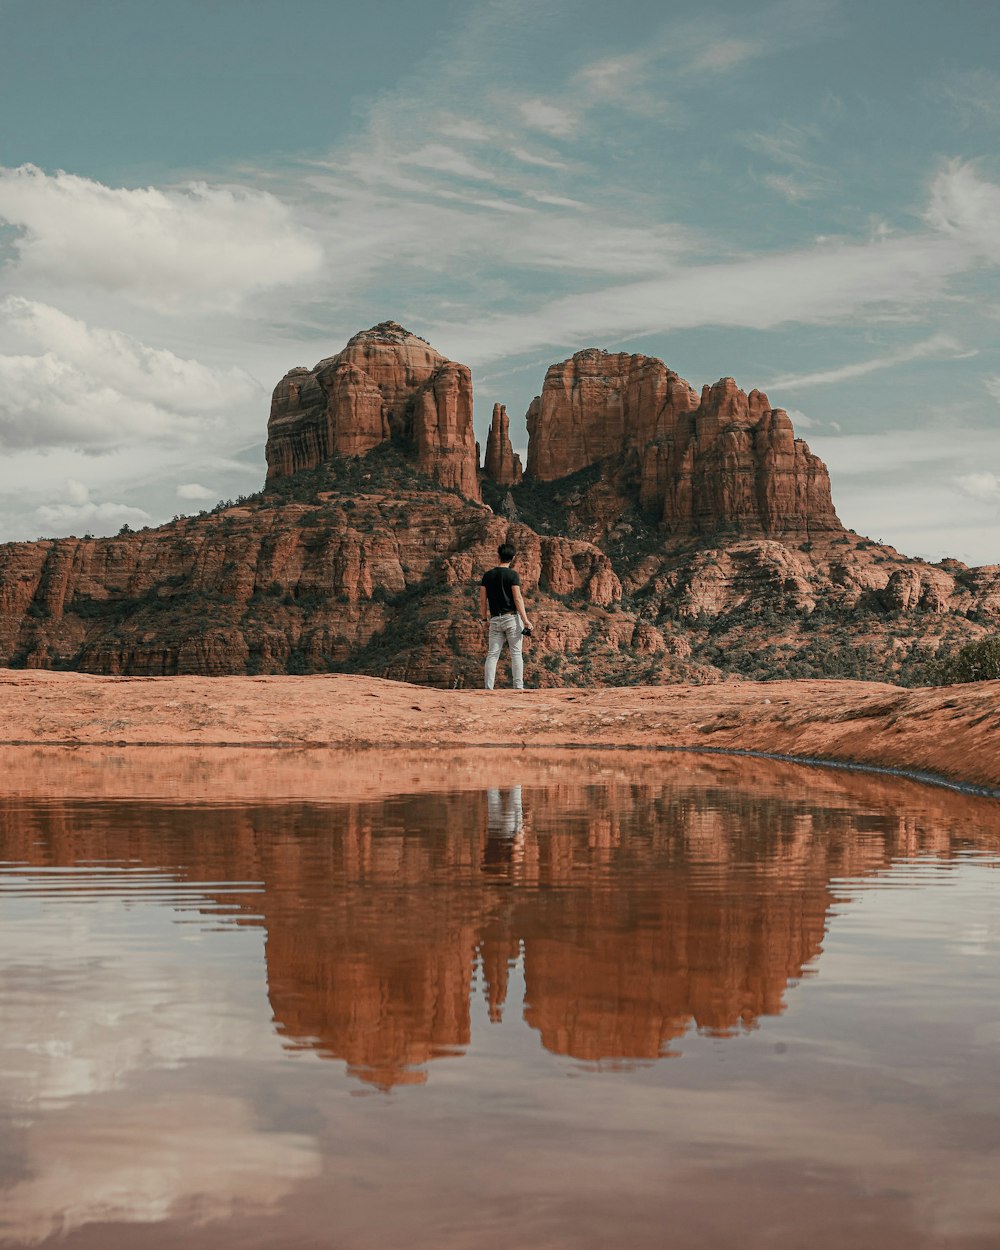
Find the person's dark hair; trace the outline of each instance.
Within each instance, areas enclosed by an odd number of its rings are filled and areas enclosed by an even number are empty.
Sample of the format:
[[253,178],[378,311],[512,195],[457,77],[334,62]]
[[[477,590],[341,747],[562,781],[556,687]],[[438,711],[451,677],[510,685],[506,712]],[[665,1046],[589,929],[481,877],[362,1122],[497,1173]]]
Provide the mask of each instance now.
[[498,555],[501,563],[508,563],[513,560],[516,554],[516,550],[514,546],[508,542],[506,542],[498,546]]

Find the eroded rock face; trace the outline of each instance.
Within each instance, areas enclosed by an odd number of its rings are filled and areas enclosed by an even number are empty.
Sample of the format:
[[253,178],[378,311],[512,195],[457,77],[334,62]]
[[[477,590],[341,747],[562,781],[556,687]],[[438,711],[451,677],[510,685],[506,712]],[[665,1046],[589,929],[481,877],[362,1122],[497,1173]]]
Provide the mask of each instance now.
[[484,465],[484,473],[499,485],[505,486],[516,485],[522,480],[523,473],[520,457],[514,452],[509,433],[509,419],[505,405],[495,403],[487,442]]
[[543,481],[557,479],[599,462],[638,467],[639,502],[644,514],[674,535],[726,532],[804,537],[815,531],[841,531],[833,505],[827,468],[794,433],[786,412],[771,408],[766,396],[756,389],[747,396],[730,377],[703,389],[701,396],[661,362],[650,357],[603,353],[592,348],[548,369],[542,393],[527,413],[529,435],[528,476]]
[[529,436],[527,475],[541,481],[556,479],[629,449],[642,447],[669,429],[679,415],[698,407],[697,393],[657,358],[587,349],[548,369],[540,396],[533,401],[526,416]]
[[[0,546],[0,666],[61,667],[112,674],[152,675],[303,671],[321,672],[342,664],[435,684],[479,684],[483,641],[477,619],[479,577],[496,562],[496,546],[512,538],[518,549],[518,568],[533,607],[550,595],[552,616],[571,618],[581,609],[610,607],[619,601],[623,590],[608,557],[591,543],[555,536],[541,536],[453,493],[425,490],[337,497],[320,504],[250,505],[199,518],[186,518],[154,530],[105,539],[67,539]],[[383,635],[385,644],[371,657],[367,650]]]
[[318,363],[312,370],[296,367],[279,382],[273,394],[266,451],[269,481],[315,467],[333,457],[362,455],[392,439],[410,453],[420,469],[444,487],[478,499],[477,460],[472,418],[472,383],[469,368],[446,359],[429,344],[391,321],[356,334],[341,352]]
[[[917,680],[936,649],[992,631],[1000,619],[1000,568],[969,569],[953,560],[932,567],[842,529],[834,511],[826,468],[794,434],[786,413],[726,377],[698,394],[658,359],[588,350],[552,367],[528,416],[528,471],[523,482],[504,406],[495,406],[481,481],[493,509],[480,502],[470,372],[393,322],[357,334],[337,356],[287,374],[274,393],[267,450],[271,488],[239,505],[110,539],[65,539],[0,546],[0,665],[139,675],[354,671],[444,686],[479,685],[484,641],[477,613],[479,580],[502,542],[512,539],[535,630],[529,669],[531,684],[625,684],[822,675]],[[325,471],[294,480],[298,472],[321,465]]]

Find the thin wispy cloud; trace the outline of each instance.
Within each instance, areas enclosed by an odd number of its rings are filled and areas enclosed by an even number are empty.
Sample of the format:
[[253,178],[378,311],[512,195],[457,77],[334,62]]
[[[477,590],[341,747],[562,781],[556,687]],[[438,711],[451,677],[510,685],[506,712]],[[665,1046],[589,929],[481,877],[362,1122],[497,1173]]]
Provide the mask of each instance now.
[[[697,382],[699,365],[739,373],[770,359],[778,390],[810,394],[816,437],[834,429],[837,383],[889,372],[911,361],[953,361],[980,351],[975,368],[947,365],[980,426],[1000,397],[1000,362],[986,331],[1000,253],[1000,180],[988,159],[971,160],[959,137],[989,123],[997,73],[983,64],[936,87],[953,140],[915,143],[904,177],[881,165],[855,141],[880,126],[844,59],[860,17],[837,4],[795,0],[759,5],[671,6],[637,23],[636,10],[573,23],[564,0],[473,0],[436,30],[403,77],[390,82],[373,66],[371,96],[331,123],[329,146],[184,175],[142,176],[142,185],[35,168],[0,172],[0,279],[15,302],[0,306],[0,427],[22,519],[59,502],[43,484],[73,478],[90,492],[77,508],[110,503],[165,513],[206,502],[193,488],[238,494],[264,473],[258,449],[242,460],[231,449],[263,442],[268,388],[291,364],[313,364],[364,325],[393,316],[476,370],[475,382],[509,405],[515,424],[551,360],[590,344],[662,354]],[[927,102],[927,75],[906,47],[900,72],[879,80],[895,129],[872,135],[871,151],[905,133],[914,100]],[[949,479],[952,503],[973,500],[953,480],[983,467],[955,463]],[[892,346],[855,359],[859,329]],[[127,493],[141,477],[151,485],[142,495]]]
[[797,125],[785,122],[771,131],[750,133],[743,137],[742,143],[757,161],[762,159],[776,167],[760,173],[754,168],[754,175],[758,181],[792,203],[806,201],[830,192],[833,180],[828,170],[809,154],[819,141],[820,136],[816,125]]
[[994,71],[980,66],[952,72],[932,83],[929,88],[932,96],[951,110],[962,126],[968,128],[982,125],[993,127],[1000,125],[1000,76]]
[[475,325],[437,324],[433,330],[440,340],[474,363],[484,363],[543,344],[562,346],[704,326],[727,326],[765,330],[790,322],[818,324],[836,322],[879,308],[901,309],[941,294],[949,279],[969,266],[969,253],[954,240],[921,235],[878,243],[824,245],[811,249],[711,265],[678,265],[649,280],[583,292],[544,303],[531,312],[486,318]]
[[517,160],[526,164],[552,170],[564,171],[570,168],[569,164],[565,161],[555,160],[549,157],[534,153],[521,146],[514,146],[509,149],[509,154]]
[[767,384],[769,389],[789,391],[834,384],[853,379],[922,359],[965,359],[978,353],[965,351],[953,337],[945,334],[937,334],[882,356],[838,366],[832,369],[799,375],[788,375],[777,378]]
[[549,101],[535,99],[522,102],[519,107],[521,120],[529,129],[540,131],[544,134],[558,138],[567,138],[574,134],[578,126],[578,116],[571,108],[559,106]]
[[462,179],[475,181],[496,182],[496,174],[478,164],[453,147],[438,143],[425,145],[415,151],[403,155],[399,158],[403,163],[415,165],[423,168],[457,176]]

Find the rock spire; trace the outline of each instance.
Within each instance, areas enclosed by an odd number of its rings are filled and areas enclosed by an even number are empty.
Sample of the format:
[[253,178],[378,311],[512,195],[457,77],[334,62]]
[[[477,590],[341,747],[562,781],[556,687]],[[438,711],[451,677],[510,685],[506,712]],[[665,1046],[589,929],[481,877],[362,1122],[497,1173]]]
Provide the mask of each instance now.
[[520,458],[513,450],[509,432],[509,420],[506,405],[494,404],[490,430],[487,441],[484,465],[484,473],[499,485],[509,486],[518,484],[522,479],[522,467]]

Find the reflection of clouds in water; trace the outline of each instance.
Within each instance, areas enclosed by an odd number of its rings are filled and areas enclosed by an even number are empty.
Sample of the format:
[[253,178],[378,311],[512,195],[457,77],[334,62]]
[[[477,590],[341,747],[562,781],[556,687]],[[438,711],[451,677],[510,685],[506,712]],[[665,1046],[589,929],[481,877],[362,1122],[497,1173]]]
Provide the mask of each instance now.
[[[907,1081],[888,1082],[883,1070],[851,1065],[829,1065],[828,1088],[818,1088],[814,1067],[806,1079],[782,1062],[787,1090],[752,1089],[747,1083],[724,1081],[724,1088],[714,1089],[707,1083],[688,1090],[620,1080],[589,1084],[585,1100],[574,1089],[576,1082],[536,1087],[530,1164],[506,1176],[516,1186],[523,1210],[535,1210],[550,1194],[553,1175],[593,1175],[598,1153],[601,1185],[622,1203],[643,1204],[654,1191],[668,1210],[689,1202],[704,1213],[738,1182],[750,1205],[742,1213],[749,1226],[740,1230],[747,1246],[770,1245],[761,1232],[772,1220],[781,1189],[790,1205],[801,1200],[800,1213],[825,1192],[856,1198],[860,1205],[903,1202],[905,1215],[895,1211],[885,1224],[885,1242],[864,1240],[864,1245],[908,1246],[934,1244],[925,1240],[1000,1234],[999,1150],[956,1140],[939,1108],[932,1114]],[[621,1149],[599,1150],[592,1135],[596,1123],[621,1143]],[[493,1180],[485,1174],[468,1182],[492,1193]],[[776,1240],[782,1246],[810,1244],[805,1232],[799,1241]],[[908,1230],[907,1240],[896,1240],[900,1225]],[[590,1196],[580,1190],[580,1203]]]
[[89,1103],[77,1103],[47,1117],[25,1133],[30,1175],[6,1190],[0,1216],[0,1237],[32,1243],[99,1221],[155,1222],[181,1214],[200,1224],[236,1213],[273,1208],[298,1182],[319,1174],[320,1158],[314,1139],[300,1134],[262,1132],[245,1103],[235,1098],[191,1093],[100,1107],[100,1115]]
[[[49,909],[32,899],[5,899],[6,922],[1,928],[5,962],[0,969],[0,997],[5,1005],[0,1044],[0,1102],[26,1113],[41,1103],[55,1103],[121,1088],[134,1072],[179,1066],[197,1057],[224,1054],[234,1058],[267,1059],[278,1051],[271,1028],[247,1027],[248,1021],[265,1025],[271,1016],[259,972],[261,931],[237,926],[212,934],[212,943],[187,941],[196,925],[177,925],[175,913],[139,900],[76,901],[65,895],[59,899],[60,924],[52,925]],[[235,957],[244,956],[247,976],[238,976]]]
[[[237,925],[213,931],[210,942],[196,939],[218,919],[190,916],[187,924],[160,903],[137,898],[81,899],[64,892],[59,899],[58,926],[47,903],[20,894],[5,898],[0,998],[5,1006],[0,1045],[0,1103],[15,1114],[24,1177],[5,1190],[0,1216],[0,1237],[33,1242],[100,1220],[152,1222],[196,1208],[198,1221],[229,1215],[237,1206],[274,1206],[298,1180],[317,1174],[320,1160],[314,1140],[301,1134],[265,1132],[242,1099],[182,1092],[168,1098],[139,1091],[149,1073],[180,1068],[201,1058],[225,1055],[228,1062],[268,1060],[280,1055],[260,974],[261,931]],[[204,896],[188,894],[185,905],[200,904]]]

